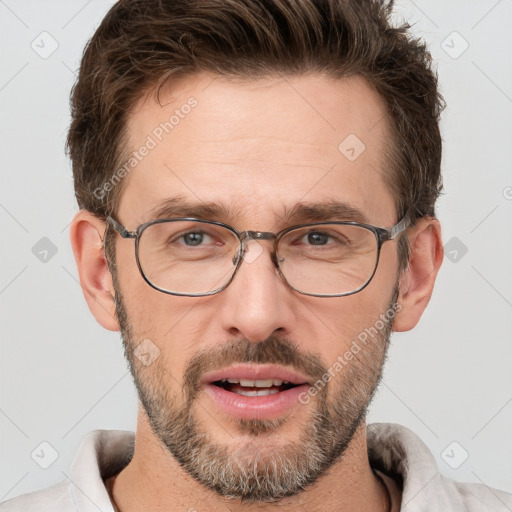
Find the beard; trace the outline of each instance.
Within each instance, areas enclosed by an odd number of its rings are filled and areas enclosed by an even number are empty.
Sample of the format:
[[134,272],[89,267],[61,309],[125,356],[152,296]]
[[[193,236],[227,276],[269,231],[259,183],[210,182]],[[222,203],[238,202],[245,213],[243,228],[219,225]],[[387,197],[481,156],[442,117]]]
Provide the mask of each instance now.
[[[335,378],[326,383],[321,380],[330,370],[316,353],[300,351],[288,338],[273,336],[257,343],[242,338],[210,349],[197,352],[187,363],[182,385],[182,392],[172,392],[168,383],[175,379],[165,367],[161,356],[145,368],[133,353],[139,342],[130,320],[114,273],[115,302],[125,353],[141,404],[157,439],[189,475],[205,487],[222,497],[248,503],[273,502],[296,495],[320,478],[343,456],[359,427],[364,424],[368,407],[381,380],[392,328],[392,317],[381,323],[383,325],[343,367]],[[207,372],[229,366],[236,363],[276,364],[290,367],[311,378],[310,384],[319,383],[316,394],[308,400],[308,418],[304,419],[297,439],[285,443],[278,430],[290,419],[284,418],[268,420],[250,419],[232,419],[238,432],[244,435],[243,440],[229,443],[220,443],[213,441],[206,425],[201,425],[197,418],[197,398],[201,388],[201,378]],[[396,285],[387,311],[395,311],[398,292]]]

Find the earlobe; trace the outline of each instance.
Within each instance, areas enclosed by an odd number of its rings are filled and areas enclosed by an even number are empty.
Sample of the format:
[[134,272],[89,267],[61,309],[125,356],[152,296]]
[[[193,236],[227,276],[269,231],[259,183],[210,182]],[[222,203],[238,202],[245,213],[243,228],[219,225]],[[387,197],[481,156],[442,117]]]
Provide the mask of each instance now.
[[70,239],[78,270],[81,287],[90,310],[96,319],[104,328],[114,331],[119,331],[119,326],[115,310],[114,293],[112,279],[105,256],[103,246],[103,238],[105,231],[105,222],[85,210],[80,210],[73,219],[70,228]]
[[400,279],[400,289],[398,301],[401,306],[400,312],[396,315],[393,325],[393,331],[408,331],[417,325],[431,297],[438,271],[442,263],[444,254],[441,235],[441,229],[439,221],[435,218],[427,216],[417,220],[415,226],[409,229],[407,233],[411,249],[408,267],[404,270]]

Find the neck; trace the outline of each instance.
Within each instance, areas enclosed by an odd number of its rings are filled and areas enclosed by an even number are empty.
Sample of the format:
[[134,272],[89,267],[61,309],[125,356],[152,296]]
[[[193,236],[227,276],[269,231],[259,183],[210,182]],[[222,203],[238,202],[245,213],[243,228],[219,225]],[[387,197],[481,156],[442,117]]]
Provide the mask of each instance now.
[[127,467],[108,482],[118,512],[134,512],[142,510],[150,512],[162,512],[171,509],[195,512],[248,512],[252,511],[265,512],[288,512],[295,511],[299,508],[311,512],[331,512],[343,510],[345,512],[389,512],[389,499],[387,491],[381,480],[373,473],[368,460],[366,440],[366,424],[361,425],[356,432],[347,450],[338,462],[334,464],[328,472],[298,495],[272,503],[247,503],[222,497],[204,487],[184,471],[168,451],[158,442],[148,424],[144,414],[139,412],[134,455]]

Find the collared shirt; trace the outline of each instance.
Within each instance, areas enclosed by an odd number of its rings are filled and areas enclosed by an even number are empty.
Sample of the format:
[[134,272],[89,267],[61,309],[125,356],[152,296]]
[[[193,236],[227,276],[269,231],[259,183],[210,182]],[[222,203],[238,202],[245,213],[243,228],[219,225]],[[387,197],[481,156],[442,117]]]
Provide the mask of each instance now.
[[[405,427],[389,423],[376,423],[367,426],[368,453],[371,467],[382,476],[392,498],[392,512],[480,512],[485,511],[512,512],[512,495],[480,484],[472,483],[460,483],[440,474],[433,456],[417,435]],[[104,481],[121,471],[130,460],[134,444],[134,433],[120,430],[95,430],[85,437],[72,463],[69,478],[50,487],[20,496],[0,504],[0,512],[113,512],[113,506]]]

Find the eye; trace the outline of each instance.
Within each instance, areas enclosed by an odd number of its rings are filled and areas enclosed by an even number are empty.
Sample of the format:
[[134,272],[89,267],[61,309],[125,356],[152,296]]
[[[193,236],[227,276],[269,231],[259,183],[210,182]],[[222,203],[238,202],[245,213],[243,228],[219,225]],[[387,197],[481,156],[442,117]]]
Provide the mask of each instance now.
[[334,231],[334,230],[325,231],[315,230],[311,230],[298,238],[298,242],[303,243],[308,246],[347,245],[348,241],[347,237],[339,230]]
[[209,236],[204,234],[206,233],[195,231],[197,232],[191,232],[181,235],[180,238],[185,244],[186,245],[193,246],[197,246],[201,244],[205,238]]
[[312,245],[324,245],[328,242],[331,237],[327,234],[322,232],[316,231],[311,231],[313,232],[309,232],[306,236],[308,242]]
[[170,243],[176,242],[176,241],[190,247],[197,247],[202,245],[215,244],[215,239],[209,234],[204,231],[198,230],[190,231],[182,234],[170,241]]

